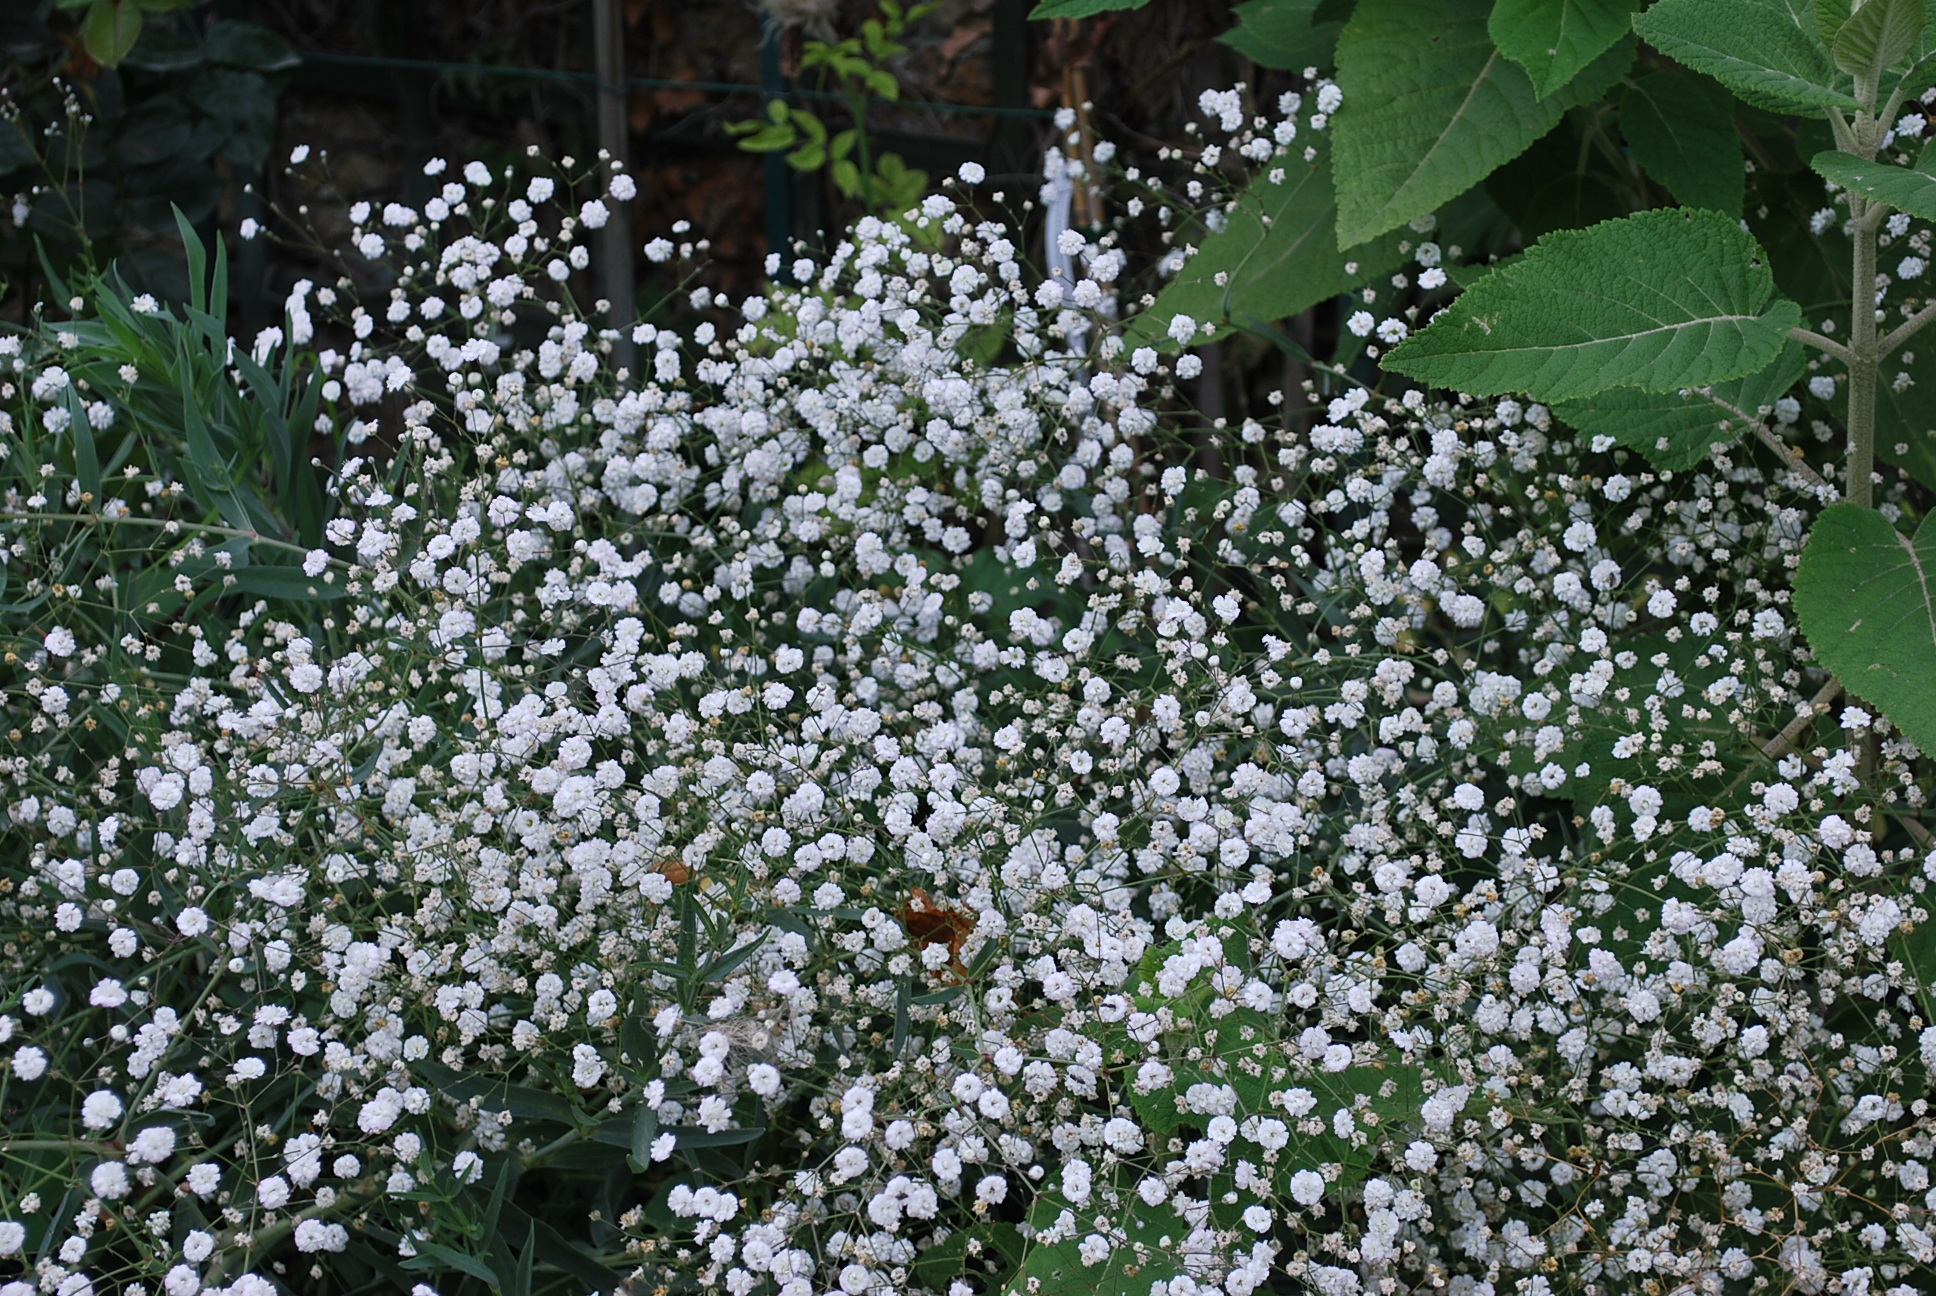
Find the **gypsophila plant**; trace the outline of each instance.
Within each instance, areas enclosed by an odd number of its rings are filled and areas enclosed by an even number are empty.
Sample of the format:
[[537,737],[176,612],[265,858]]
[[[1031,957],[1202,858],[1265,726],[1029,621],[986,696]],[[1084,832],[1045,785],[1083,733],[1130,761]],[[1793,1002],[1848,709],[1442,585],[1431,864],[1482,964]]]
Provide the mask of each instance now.
[[[1258,105],[1247,87],[1205,91],[1195,143],[1114,175],[1110,224],[1055,234],[1064,275],[1042,274],[976,167],[890,220],[869,216],[761,296],[715,299],[696,243],[654,239],[646,255],[691,275],[685,323],[635,328],[636,373],[573,290],[585,243],[635,187],[605,162],[535,175],[433,162],[430,202],[357,205],[342,276],[296,286],[277,329],[231,343],[213,289],[176,311],[95,278],[1,341],[0,629],[7,737],[0,857],[0,1295],[409,1292],[1254,1296],[1254,1292],[1915,1293],[1936,1259],[1927,764],[1881,673],[1853,674],[1807,623],[1811,565],[1889,560],[1920,568],[1918,485],[1885,481],[1859,509],[1783,439],[1862,427],[1767,260],[1731,217],[1655,207],[1548,238],[1505,267],[1461,265],[1458,189],[1370,201],[1347,70],[1397,0],[1363,0],[1337,39],[1339,71]],[[1211,345],[1308,305],[1350,291],[1345,334],[1399,368],[1475,390],[1440,392],[1331,362],[1254,412],[1205,424],[1185,401]],[[1767,19],[1709,36],[1780,43],[1786,77],[1815,66]],[[1915,604],[1872,631],[1880,662],[1922,627]],[[1046,170],[1066,178],[1079,138],[1064,120]],[[1615,336],[1652,311],[1661,345]]]

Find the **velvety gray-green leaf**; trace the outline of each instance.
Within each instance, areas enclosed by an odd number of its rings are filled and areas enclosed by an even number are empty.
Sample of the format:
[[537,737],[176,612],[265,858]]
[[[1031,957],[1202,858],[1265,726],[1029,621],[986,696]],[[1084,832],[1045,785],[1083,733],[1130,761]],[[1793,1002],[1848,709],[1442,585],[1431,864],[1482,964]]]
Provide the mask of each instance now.
[[1878,707],[1909,738],[1926,751],[1936,751],[1936,655],[1936,602],[1931,583],[1936,580],[1936,526],[1926,520],[1912,537],[1904,536],[1880,513],[1845,503],[1830,506],[1814,523],[1795,578],[1794,603],[1799,622],[1818,661],[1837,675],[1849,693]]
[[1436,386],[1479,394],[1522,392],[1548,402],[1580,399],[1620,386],[1663,394],[1754,374],[1774,361],[1801,318],[1796,304],[1776,297],[1766,256],[1736,222],[1714,211],[1652,210],[1582,230],[1556,232],[1537,243],[1521,260],[1482,279],[1419,332],[1386,355],[1385,367]]
[[1704,460],[1712,446],[1733,442],[1790,390],[1804,372],[1805,360],[1799,343],[1789,342],[1774,363],[1754,374],[1702,388],[1670,393],[1648,393],[1621,387],[1552,407],[1555,417],[1589,436],[1605,436],[1642,454],[1657,467],[1681,472]]
[[1284,318],[1397,267],[1402,261],[1399,233],[1391,233],[1346,253],[1339,251],[1328,153],[1322,150],[1309,165],[1294,153],[1282,160],[1283,183],[1272,183],[1267,170],[1243,192],[1225,230],[1208,236],[1150,309],[1130,323],[1130,335],[1139,344],[1170,346],[1166,333],[1171,319],[1182,313],[1200,322],[1252,316],[1266,321]]
[[1867,0],[1841,24],[1831,48],[1834,63],[1841,70],[1855,77],[1872,77],[1895,65],[1915,49],[1926,22],[1926,0]]
[[1635,78],[1621,97],[1620,129],[1636,160],[1683,205],[1710,208],[1738,217],[1742,211],[1744,180],[1740,142],[1728,97],[1710,82],[1679,72],[1664,69]]
[[1342,22],[1313,22],[1319,0],[1248,0],[1234,9],[1240,25],[1219,37],[1220,41],[1264,67],[1295,71],[1311,66],[1328,69],[1334,60],[1335,48]]
[[1488,22],[1488,32],[1500,52],[1527,71],[1537,96],[1543,99],[1564,87],[1591,62],[1629,33],[1640,0],[1495,0]]
[[1564,89],[1542,100],[1524,70],[1500,53],[1488,33],[1490,0],[1363,0],[1339,38],[1336,73],[1346,101],[1336,117],[1339,243],[1347,249],[1396,228],[1466,191],[1550,130],[1568,107],[1598,97],[1631,63],[1631,43],[1621,41],[1602,54]]
[[1936,176],[1923,171],[1878,162],[1831,150],[1816,154],[1811,160],[1811,167],[1826,179],[1863,197],[1925,220],[1936,219]]
[[1635,19],[1634,26],[1641,37],[1680,64],[1709,75],[1750,103],[1778,112],[1812,111],[1828,106],[1856,109],[1859,101],[1837,86],[1835,68],[1813,34],[1786,20],[1769,5],[1750,0],[1660,0]]

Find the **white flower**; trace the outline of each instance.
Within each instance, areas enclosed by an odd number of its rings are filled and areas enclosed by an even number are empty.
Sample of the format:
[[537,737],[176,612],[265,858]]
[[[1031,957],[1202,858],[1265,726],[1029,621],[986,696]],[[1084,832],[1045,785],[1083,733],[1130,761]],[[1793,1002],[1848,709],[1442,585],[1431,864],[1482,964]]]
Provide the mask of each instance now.
[[90,1093],[82,1102],[82,1122],[88,1129],[101,1130],[109,1128],[118,1121],[124,1110],[121,1099],[111,1091],[97,1090]]
[[1308,1169],[1301,1169],[1291,1176],[1289,1186],[1291,1196],[1299,1204],[1306,1207],[1312,1207],[1322,1200],[1325,1190],[1325,1182],[1322,1176],[1315,1171]]

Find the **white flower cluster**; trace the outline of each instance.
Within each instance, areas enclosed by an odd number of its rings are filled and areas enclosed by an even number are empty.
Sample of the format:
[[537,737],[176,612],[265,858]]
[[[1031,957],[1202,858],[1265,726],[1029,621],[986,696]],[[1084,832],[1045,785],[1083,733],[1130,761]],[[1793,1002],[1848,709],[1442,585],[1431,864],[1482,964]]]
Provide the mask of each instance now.
[[[1124,339],[1122,238],[1067,237],[1078,280],[1033,282],[1012,231],[938,195],[897,223],[866,219],[795,287],[730,306],[696,292],[694,328],[638,327],[635,374],[563,291],[604,206],[545,223],[551,180],[514,187],[475,163],[425,207],[357,211],[356,250],[399,269],[381,310],[350,303],[348,281],[291,298],[290,333],[335,310],[356,343],[315,357],[327,421],[368,450],[335,474],[335,516],[298,565],[316,598],[251,604],[237,550],[174,477],[135,468],[90,501],[54,446],[79,380],[111,409],[141,387],[44,338],[8,350],[9,462],[31,483],[4,495],[8,587],[37,600],[8,642],[4,990],[0,1257],[27,1291],[266,1295],[352,1263],[378,1274],[457,1251],[500,1177],[590,1171],[626,1185],[597,1235],[623,1273],[785,1296],[1100,1286],[1140,1293],[1596,1291],[1911,1291],[1936,1254],[1931,1232],[1927,922],[1921,852],[1895,844],[1922,806],[1919,755],[1853,707],[1835,744],[1778,735],[1814,692],[1786,613],[1786,579],[1814,504],[1742,459],[1671,475],[1572,441],[1543,408],[1298,392],[1269,416],[1193,430],[1172,381],[1185,367]],[[88,508],[165,536],[146,569],[47,575]],[[1258,164],[1302,166],[1283,130]],[[1228,130],[1242,100],[1205,96]]]

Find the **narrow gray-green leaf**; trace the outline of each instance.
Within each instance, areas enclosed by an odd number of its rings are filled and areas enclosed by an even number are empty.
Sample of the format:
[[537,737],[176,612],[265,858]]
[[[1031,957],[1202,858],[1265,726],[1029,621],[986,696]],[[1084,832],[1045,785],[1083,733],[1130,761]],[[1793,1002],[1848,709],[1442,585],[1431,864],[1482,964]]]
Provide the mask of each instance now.
[[1683,205],[1710,208],[1738,217],[1742,211],[1744,179],[1740,141],[1727,95],[1705,79],[1666,69],[1634,78],[1621,98],[1621,131],[1635,159]]
[[1045,20],[1061,18],[1080,19],[1107,12],[1140,9],[1151,0],[1041,0],[1029,14],[1030,20]]
[[1702,461],[1713,446],[1734,441],[1779,401],[1801,376],[1806,365],[1799,343],[1789,342],[1774,363],[1752,375],[1700,388],[1659,395],[1621,387],[1578,400],[1561,402],[1553,407],[1554,416],[1588,436],[1605,436],[1642,454],[1657,467],[1680,472]]
[[1795,578],[1794,603],[1800,624],[1818,661],[1836,674],[1850,693],[1879,707],[1906,736],[1926,751],[1936,751],[1936,692],[1929,684],[1936,676],[1936,604],[1931,585],[1936,579],[1936,526],[1925,520],[1913,537],[1906,537],[1878,512],[1845,503],[1830,506],[1814,523]]
[[1339,244],[1348,249],[1431,211],[1470,188],[1552,128],[1567,108],[1599,96],[1631,63],[1631,44],[1622,41],[1601,55],[1564,90],[1541,100],[1524,70],[1500,53],[1488,33],[1489,0],[1363,0],[1339,38],[1336,73],[1346,101],[1336,118]]
[[1737,222],[1711,210],[1653,210],[1581,230],[1555,232],[1538,242],[1521,260],[1480,280],[1421,331],[1386,355],[1386,367],[1432,385],[1478,394],[1523,392],[1548,403],[1582,398],[1621,386],[1663,394],[1735,379],[1765,368],[1779,354],[1801,315],[1794,302],[1775,298],[1773,278],[1762,250]]
[[1752,104],[1777,112],[1811,111],[1828,106],[1858,109],[1859,101],[1836,85],[1835,69],[1813,35],[1785,19],[1771,6],[1751,0],[1661,0],[1636,18],[1634,25],[1641,37],[1679,63],[1711,76]]
[[1925,0],[1869,0],[1854,10],[1838,30],[1832,49],[1833,61],[1839,69],[1856,77],[1873,77],[1896,64],[1915,49],[1923,31],[1927,17]]
[[1527,71],[1538,97],[1543,99],[1567,85],[1581,70],[1630,31],[1633,13],[1640,7],[1639,0],[1495,0],[1488,22],[1488,31],[1498,50]]
[[1921,219],[1936,220],[1936,177],[1922,171],[1871,161],[1830,149],[1811,158],[1812,169],[1829,181],[1864,197]]
[[1219,40],[1264,67],[1297,72],[1309,66],[1330,68],[1342,22],[1312,22],[1319,0],[1248,0],[1234,9],[1241,25],[1223,34]]
[[1397,267],[1403,259],[1395,232],[1346,253],[1339,251],[1329,158],[1321,146],[1317,158],[1309,164],[1293,153],[1272,168],[1283,170],[1282,183],[1273,183],[1269,169],[1242,192],[1224,230],[1208,236],[1150,309],[1130,323],[1130,334],[1138,343],[1167,347],[1169,322],[1180,313],[1200,322],[1252,316],[1266,321],[1284,318]]

